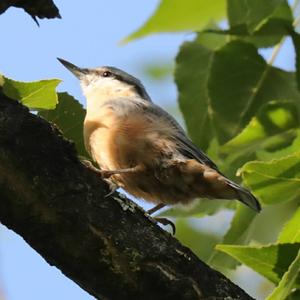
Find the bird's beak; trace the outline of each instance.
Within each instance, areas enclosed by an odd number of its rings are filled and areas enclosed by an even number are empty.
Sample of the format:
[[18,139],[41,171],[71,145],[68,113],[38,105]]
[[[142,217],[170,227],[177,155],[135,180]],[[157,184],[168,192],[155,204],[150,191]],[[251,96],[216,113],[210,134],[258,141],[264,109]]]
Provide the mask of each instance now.
[[88,74],[88,69],[86,68],[80,68],[73,64],[63,59],[59,58],[57,58],[60,63],[61,63],[72,73],[79,79],[81,79],[84,75]]

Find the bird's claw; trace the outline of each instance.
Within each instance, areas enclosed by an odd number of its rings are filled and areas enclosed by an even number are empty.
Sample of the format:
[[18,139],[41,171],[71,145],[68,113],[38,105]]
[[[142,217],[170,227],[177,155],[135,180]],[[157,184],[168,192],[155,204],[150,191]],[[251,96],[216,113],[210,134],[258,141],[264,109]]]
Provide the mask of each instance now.
[[104,196],[106,198],[112,195],[119,187],[117,184],[108,179],[104,179],[104,181],[108,184],[109,188],[110,191]]
[[159,223],[166,226],[166,225],[170,225],[171,226],[173,235],[175,235],[176,231],[176,228],[174,223],[168,219],[167,218],[155,217],[154,216],[154,220]]

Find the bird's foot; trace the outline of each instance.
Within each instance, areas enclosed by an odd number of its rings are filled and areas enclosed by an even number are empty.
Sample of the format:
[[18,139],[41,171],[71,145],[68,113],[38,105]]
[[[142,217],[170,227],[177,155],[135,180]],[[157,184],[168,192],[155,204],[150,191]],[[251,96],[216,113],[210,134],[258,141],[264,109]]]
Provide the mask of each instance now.
[[104,196],[105,198],[111,196],[119,187],[116,183],[111,180],[107,179],[104,179],[104,181],[108,184],[110,192],[108,193]]
[[117,171],[115,170],[107,170],[99,169],[94,166],[91,161],[87,160],[82,160],[81,162],[87,167],[91,169],[100,175],[101,175],[102,178],[108,178],[115,174],[117,174]]
[[161,224],[166,226],[169,225],[171,226],[173,235],[175,235],[176,231],[176,228],[174,223],[166,218],[156,217],[152,218],[157,222]]
[[87,167],[91,169],[99,171],[100,170],[96,168],[90,160],[85,159],[81,159],[82,164],[83,164]]

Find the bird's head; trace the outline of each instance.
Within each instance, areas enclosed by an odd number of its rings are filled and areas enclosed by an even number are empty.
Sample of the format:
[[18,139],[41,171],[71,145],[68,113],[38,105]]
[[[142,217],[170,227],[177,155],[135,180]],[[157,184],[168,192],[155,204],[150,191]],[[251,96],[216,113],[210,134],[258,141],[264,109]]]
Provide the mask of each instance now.
[[96,96],[99,97],[108,98],[129,97],[139,97],[149,101],[151,101],[150,98],[140,80],[129,74],[119,69],[114,67],[106,66],[95,68],[81,68],[63,59],[59,58],[57,59],[72,73],[79,79],[83,92],[87,98]]

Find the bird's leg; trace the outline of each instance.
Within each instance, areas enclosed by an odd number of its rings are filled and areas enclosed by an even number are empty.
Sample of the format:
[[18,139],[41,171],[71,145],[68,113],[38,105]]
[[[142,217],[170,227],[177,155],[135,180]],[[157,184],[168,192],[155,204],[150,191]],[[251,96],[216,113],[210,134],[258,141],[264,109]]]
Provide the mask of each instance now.
[[135,173],[138,172],[142,171],[146,168],[142,165],[137,165],[134,167],[121,169],[109,170],[99,170],[99,171],[104,178],[108,178],[112,176],[112,175],[121,174]]
[[[102,179],[107,183],[108,186],[110,191],[109,193],[104,196],[107,197],[108,197],[112,195],[119,187],[116,183],[111,180],[110,180],[107,178]],[[86,166],[102,176],[102,174],[101,170],[95,167],[91,162],[92,161],[86,160],[81,160],[82,163]]]
[[[170,225],[172,228],[173,235],[175,235],[176,229],[175,224],[171,221],[166,218],[156,217],[154,217],[154,220],[163,225]],[[166,206],[165,204],[161,203],[159,203],[159,204],[155,206],[147,211],[148,214],[151,215],[162,208]]]
[[159,203],[159,204],[155,206],[147,211],[148,214],[151,215],[162,208],[166,206],[165,204],[161,203]]
[[109,170],[99,169],[94,166],[89,160],[82,160],[82,163],[85,165],[89,168],[100,174],[101,174],[102,177],[107,178],[111,177],[112,175],[128,173],[133,173],[141,171],[142,171],[146,168],[142,165],[137,165],[134,167],[121,169]]

